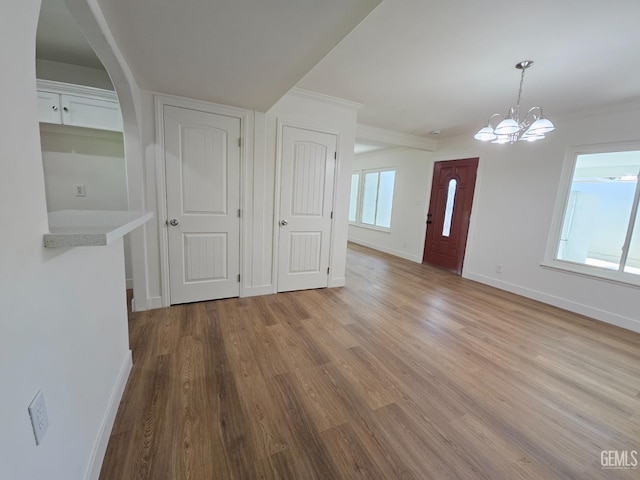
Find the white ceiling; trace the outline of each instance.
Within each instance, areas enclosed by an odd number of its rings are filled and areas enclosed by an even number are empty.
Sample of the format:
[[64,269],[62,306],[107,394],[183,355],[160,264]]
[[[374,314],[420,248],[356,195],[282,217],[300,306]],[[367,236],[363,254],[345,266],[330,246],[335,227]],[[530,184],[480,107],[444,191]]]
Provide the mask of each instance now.
[[104,69],[100,61],[86,40],[63,1],[64,0],[42,0],[41,8],[36,38],[36,58],[41,59],[100,69]]
[[266,111],[290,89],[379,4],[380,0],[164,0],[98,0],[110,28],[125,58],[142,88],[259,110]]
[[577,0],[539,0],[532,2],[504,0],[385,0],[382,4],[297,85],[302,88],[359,102],[364,104],[358,115],[358,123],[425,136],[435,129],[442,131],[439,138],[476,132],[493,112],[504,113],[516,100],[520,74],[513,66],[520,61],[530,59],[536,63],[527,70],[522,97],[522,107],[541,106],[550,119],[573,112],[640,99],[640,0],[612,0],[604,2]]
[[[582,0],[539,0],[527,3],[510,0],[385,0],[375,9],[380,0],[163,0],[98,0],[121,51],[142,88],[265,111],[293,86],[362,103],[358,123],[429,137],[432,130],[441,130],[440,138],[476,132],[493,112],[503,113],[515,102],[520,72],[513,67],[519,60],[532,59],[536,64],[527,71],[522,98],[522,107],[541,105],[551,120],[571,113],[640,99],[640,27],[640,0],[611,0],[607,2],[586,2]],[[38,57],[93,67],[99,62],[78,31],[69,27],[69,13],[57,8],[63,0],[43,0],[43,19],[38,28]]]

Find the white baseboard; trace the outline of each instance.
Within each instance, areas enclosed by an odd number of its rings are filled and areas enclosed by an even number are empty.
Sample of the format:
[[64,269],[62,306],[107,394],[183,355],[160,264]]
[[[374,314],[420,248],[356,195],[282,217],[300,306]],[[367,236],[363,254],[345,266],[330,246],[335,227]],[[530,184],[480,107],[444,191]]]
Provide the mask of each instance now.
[[163,308],[163,299],[160,295],[155,297],[149,297],[147,300],[147,310],[157,309],[159,308]]
[[87,471],[85,475],[85,480],[98,480],[102,465],[113,426],[120,403],[132,366],[132,355],[130,350],[128,350],[123,361],[115,384],[108,402],[107,409],[103,418],[90,458]]
[[145,300],[147,301],[137,302],[135,298],[132,299],[132,311],[137,312],[155,309],[164,307],[161,295],[156,297],[150,297]]
[[244,287],[240,297],[249,297],[275,294],[273,285],[263,285],[265,286],[251,287]]
[[609,312],[563,298],[555,296],[542,292],[499,280],[485,275],[465,272],[463,277],[503,290],[542,302],[610,324],[636,332],[640,333],[640,321],[634,319]]
[[400,251],[376,244],[358,239],[349,238],[348,241],[357,244],[380,251],[386,253],[406,259],[418,263],[422,263],[422,256],[413,255],[409,253],[404,251]]

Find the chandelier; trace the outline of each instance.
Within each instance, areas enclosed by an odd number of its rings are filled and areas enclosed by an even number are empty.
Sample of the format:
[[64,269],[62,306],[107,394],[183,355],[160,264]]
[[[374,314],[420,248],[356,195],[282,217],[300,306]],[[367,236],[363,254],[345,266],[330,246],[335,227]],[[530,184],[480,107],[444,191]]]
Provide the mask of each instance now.
[[[494,114],[490,117],[486,125],[475,134],[474,138],[481,141],[500,144],[507,143],[513,143],[519,140],[532,142],[541,139],[545,138],[545,134],[556,129],[550,120],[544,118],[541,107],[534,107],[530,108],[521,120],[520,115],[520,102],[524,78],[525,74],[525,70],[533,65],[533,61],[527,60],[514,65],[516,68],[521,70],[521,77],[517,100],[515,107],[510,107],[506,115]],[[492,125],[492,121],[499,118],[501,119],[494,128]]]

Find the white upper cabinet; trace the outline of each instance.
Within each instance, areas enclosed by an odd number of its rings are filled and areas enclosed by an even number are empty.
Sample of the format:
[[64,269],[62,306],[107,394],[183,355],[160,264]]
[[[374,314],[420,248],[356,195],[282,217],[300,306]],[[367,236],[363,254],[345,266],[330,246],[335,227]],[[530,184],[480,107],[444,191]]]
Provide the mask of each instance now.
[[37,92],[39,115],[39,121],[46,123],[61,123],[60,108],[60,95],[54,93],[43,91],[39,91]]
[[39,121],[43,123],[51,123],[115,131],[122,131],[122,119],[119,104],[115,92],[94,88],[42,80],[37,80],[38,95]]
[[107,130],[113,130],[122,131],[122,123],[120,110],[118,102],[108,101],[89,97],[66,95],[61,95],[62,119],[63,124]]

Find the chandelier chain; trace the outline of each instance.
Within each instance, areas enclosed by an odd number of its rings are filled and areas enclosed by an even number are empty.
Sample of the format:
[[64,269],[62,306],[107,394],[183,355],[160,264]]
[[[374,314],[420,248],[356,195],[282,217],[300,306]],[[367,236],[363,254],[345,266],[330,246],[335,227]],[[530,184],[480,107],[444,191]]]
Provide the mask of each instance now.
[[521,74],[521,78],[519,88],[516,105],[516,109],[519,111],[520,104],[521,98],[521,94],[522,92],[524,79],[526,68],[523,68]]

